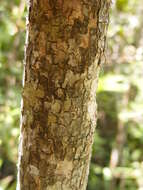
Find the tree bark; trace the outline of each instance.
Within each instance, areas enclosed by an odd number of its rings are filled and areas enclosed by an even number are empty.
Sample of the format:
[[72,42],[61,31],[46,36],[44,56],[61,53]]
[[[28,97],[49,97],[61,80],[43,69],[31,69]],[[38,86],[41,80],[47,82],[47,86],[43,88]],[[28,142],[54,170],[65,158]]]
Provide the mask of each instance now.
[[109,0],[33,0],[29,0],[28,11],[27,34],[25,60],[25,70],[22,107],[21,132],[20,139],[18,177],[18,181],[17,190],[85,190],[86,188],[89,170],[89,166],[91,154],[91,150],[96,122],[96,92],[99,69],[99,65],[103,59],[105,47],[106,31],[108,24]]

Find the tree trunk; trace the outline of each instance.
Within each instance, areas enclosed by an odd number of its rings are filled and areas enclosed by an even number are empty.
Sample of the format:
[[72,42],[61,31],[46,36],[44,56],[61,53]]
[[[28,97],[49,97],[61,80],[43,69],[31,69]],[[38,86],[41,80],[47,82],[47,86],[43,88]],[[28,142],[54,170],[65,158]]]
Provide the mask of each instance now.
[[17,189],[24,190],[84,190],[86,189],[91,153],[91,149],[96,121],[96,91],[99,69],[99,65],[104,55],[106,32],[108,22],[109,0],[38,0],[30,0],[29,5],[29,11],[27,27],[27,33],[25,61],[25,70],[23,96],[22,111],[19,158],[19,163],[18,182]]

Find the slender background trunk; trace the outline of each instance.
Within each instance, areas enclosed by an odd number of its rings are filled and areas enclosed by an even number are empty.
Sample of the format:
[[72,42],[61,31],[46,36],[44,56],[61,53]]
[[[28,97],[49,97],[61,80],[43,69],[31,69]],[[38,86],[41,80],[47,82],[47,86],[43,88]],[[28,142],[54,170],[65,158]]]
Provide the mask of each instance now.
[[29,13],[27,25],[26,58],[23,95],[21,129],[19,156],[19,168],[17,189],[24,190],[85,190],[87,182],[92,145],[96,120],[96,92],[99,68],[99,65],[104,56],[106,33],[108,22],[109,1],[104,0],[29,0]]

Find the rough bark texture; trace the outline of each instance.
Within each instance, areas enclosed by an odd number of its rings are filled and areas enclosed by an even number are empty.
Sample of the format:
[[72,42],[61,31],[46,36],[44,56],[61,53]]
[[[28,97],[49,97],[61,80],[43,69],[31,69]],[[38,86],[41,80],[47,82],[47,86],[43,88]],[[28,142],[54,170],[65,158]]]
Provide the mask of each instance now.
[[87,182],[91,152],[91,149],[96,121],[96,91],[99,68],[100,63],[104,54],[106,34],[108,22],[109,1],[104,0],[29,0],[29,12],[27,26],[26,56],[22,109],[21,130],[19,156],[19,163],[18,184],[17,189],[24,190],[85,190]]

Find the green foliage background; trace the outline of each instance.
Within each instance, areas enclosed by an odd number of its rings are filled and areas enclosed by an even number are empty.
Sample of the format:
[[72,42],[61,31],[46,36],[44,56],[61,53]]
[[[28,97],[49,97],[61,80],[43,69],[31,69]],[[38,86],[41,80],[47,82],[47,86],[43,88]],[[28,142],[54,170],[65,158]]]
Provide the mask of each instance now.
[[[118,0],[112,3],[112,5],[108,35],[108,42],[107,63],[101,71],[97,96],[98,108],[98,119],[93,148],[89,178],[87,190],[141,190],[143,187],[142,177],[143,179],[143,100],[143,91],[141,86],[143,83],[143,23],[142,19],[143,11],[143,0]],[[25,0],[0,0],[0,190],[15,190],[16,186],[16,170],[18,146],[20,111],[20,103],[22,87],[22,75],[24,54],[25,32],[25,21],[26,13]]]

